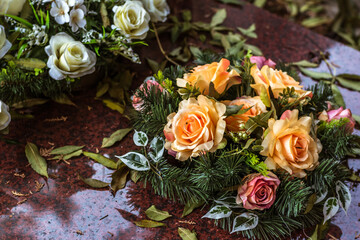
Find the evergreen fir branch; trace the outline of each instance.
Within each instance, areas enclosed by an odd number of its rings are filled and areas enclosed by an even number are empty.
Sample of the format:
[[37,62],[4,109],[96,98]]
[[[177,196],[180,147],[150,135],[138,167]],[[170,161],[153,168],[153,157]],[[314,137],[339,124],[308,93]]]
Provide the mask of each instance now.
[[183,76],[186,72],[186,69],[184,67],[180,66],[171,66],[165,69],[164,68],[163,75],[166,80],[167,78],[173,81],[173,85],[176,86],[176,79],[179,78],[183,78]]
[[322,149],[321,153],[320,158],[324,158],[329,157],[336,159],[344,159],[345,156],[352,151],[352,147],[357,147],[357,136],[349,134],[347,131],[346,125],[349,120],[345,118],[338,120],[333,120],[330,122],[323,121],[320,124],[317,131],[317,135],[322,145],[327,147]]
[[134,123],[134,128],[140,131],[144,131],[151,137],[158,135],[163,131],[164,127],[168,121],[167,120],[168,115],[177,111],[179,103],[182,100],[176,92],[172,95],[165,92],[162,92],[154,86],[149,89],[139,89],[136,91],[136,95],[143,100],[143,103],[140,111],[137,111],[130,115]]
[[330,85],[325,83],[322,81],[318,82],[320,83],[311,86],[310,88],[306,89],[306,90],[310,91],[314,94],[313,95],[310,101],[304,107],[300,113],[300,115],[308,115],[311,113],[319,113],[328,108],[327,103],[328,101],[332,102],[333,100],[333,96],[332,91]]
[[[341,161],[337,160],[334,158],[328,158],[326,159],[322,158],[319,165],[314,170],[307,173],[307,186],[313,186],[316,192],[323,192],[325,187],[330,190],[335,191],[335,184],[337,180],[343,182],[351,175],[351,171],[342,164]],[[335,192],[332,193],[335,195]]]
[[189,175],[192,170],[185,166],[179,167],[170,164],[164,159],[159,162],[157,168],[161,177],[161,178],[155,173],[152,171],[143,172],[139,172],[141,178],[144,182],[144,184],[150,183],[155,193],[165,198],[169,198],[176,202],[181,202],[179,203],[185,204],[189,202],[198,202],[202,201],[207,202],[209,199],[209,195],[205,192],[200,189],[190,180]]
[[272,208],[276,212],[287,217],[297,217],[302,211],[306,207],[307,201],[309,197],[313,192],[309,186],[303,181],[303,179],[298,178],[294,178],[287,174],[281,174],[283,175],[278,175],[281,180],[281,182],[277,190],[276,200]]
[[49,77],[47,72],[39,73],[36,76],[34,72],[25,71],[15,66],[8,64],[0,73],[0,99],[6,103],[10,105],[14,103],[22,101],[29,98],[46,97],[53,98],[59,96],[64,93],[69,93],[71,90],[71,84],[65,80],[57,81]]
[[222,54],[219,54],[211,50],[205,50],[195,56],[196,60],[193,62],[198,65],[202,65],[209,64],[213,62],[219,62],[223,56]]

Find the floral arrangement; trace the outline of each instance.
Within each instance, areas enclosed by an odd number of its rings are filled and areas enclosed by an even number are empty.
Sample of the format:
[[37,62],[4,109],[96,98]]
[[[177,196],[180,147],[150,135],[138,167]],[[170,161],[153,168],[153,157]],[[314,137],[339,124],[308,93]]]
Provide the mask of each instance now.
[[133,49],[134,45],[145,44],[144,40],[150,28],[150,22],[164,22],[170,10],[165,0],[156,1],[152,0],[131,1],[115,0],[108,1],[92,0],[7,0],[1,2],[0,7],[0,34],[0,64],[2,68],[0,75],[0,99],[8,104],[40,96],[54,97],[69,90],[72,82],[79,78],[95,72],[97,66],[106,67],[119,56],[126,58],[136,63],[140,62],[139,57]]
[[214,219],[216,224],[232,233],[238,233],[250,239],[279,239],[289,235],[292,231],[326,223],[336,214],[340,207],[347,212],[352,198],[346,183],[353,173],[343,164],[347,156],[353,155],[359,144],[359,137],[352,134],[355,124],[350,110],[335,105],[330,86],[322,82],[307,89],[300,85],[297,73],[290,64],[276,63],[269,59],[242,52],[234,56],[220,56],[215,54],[203,53],[199,55],[194,68],[171,67],[148,78],[138,89],[132,98],[135,111],[132,117],[136,131],[133,138],[135,144],[142,149],[137,152],[129,152],[119,157],[118,166],[131,168],[145,184],[150,184],[155,193],[185,205],[183,217],[199,206],[210,205],[210,210],[202,217]]

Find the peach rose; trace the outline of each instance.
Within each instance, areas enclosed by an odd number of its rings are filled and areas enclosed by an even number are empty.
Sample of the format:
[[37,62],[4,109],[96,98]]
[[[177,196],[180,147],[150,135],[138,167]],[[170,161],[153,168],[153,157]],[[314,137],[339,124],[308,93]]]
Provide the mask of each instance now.
[[250,107],[252,107],[245,113],[241,114],[237,114],[229,116],[225,119],[226,123],[226,126],[228,131],[237,132],[241,130],[239,126],[243,123],[244,124],[248,121],[249,117],[254,117],[262,113],[267,112],[266,107],[261,100],[259,96],[254,97],[244,96],[243,97],[236,99],[232,101],[224,102],[227,105],[236,105],[238,106],[243,105],[242,109],[246,109]]
[[202,152],[214,152],[217,148],[220,142],[222,141],[226,125],[224,118],[225,118],[226,107],[224,104],[208,98],[202,95],[199,95],[197,101],[194,97],[180,102],[178,113],[173,113],[168,116],[168,123],[164,129],[164,134],[166,138],[165,148],[176,152],[176,159],[183,161],[187,160],[190,157],[197,157]]
[[254,79],[255,83],[250,85],[256,91],[259,96],[261,92],[261,88],[265,87],[269,95],[268,89],[270,86],[275,98],[278,98],[285,88],[290,87],[288,88],[294,87],[296,93],[303,97],[308,96],[312,97],[312,92],[303,90],[303,86],[299,85],[299,83],[286,73],[280,70],[275,70],[271,68],[267,65],[264,65],[260,70],[256,65],[251,68],[251,74]]
[[199,89],[202,94],[207,95],[209,94],[209,87],[211,82],[213,83],[216,91],[221,94],[233,85],[242,83],[238,73],[234,69],[229,72],[227,70],[230,64],[230,61],[226,59],[222,59],[219,63],[215,62],[208,64],[200,66],[194,68],[191,73],[185,74],[183,79],[179,78],[177,80],[177,86],[183,88],[188,84],[195,87]]
[[317,139],[313,139],[310,135],[310,131],[312,120],[310,117],[302,117],[298,120],[298,110],[296,109],[292,111],[288,110],[284,112],[280,120],[269,119],[268,124],[267,134],[262,143],[263,149],[260,154],[267,157],[265,163],[269,169],[273,169],[282,168],[297,177],[301,178],[306,176],[305,170],[312,171],[318,164],[319,154],[321,151],[322,147],[320,143]]
[[251,174],[245,177],[245,183],[239,187],[237,196],[236,201],[237,205],[242,203],[245,209],[256,209],[261,210],[270,208],[275,201],[276,197],[276,190],[280,183],[280,181],[276,175],[271,172],[269,172],[267,177],[259,173]]

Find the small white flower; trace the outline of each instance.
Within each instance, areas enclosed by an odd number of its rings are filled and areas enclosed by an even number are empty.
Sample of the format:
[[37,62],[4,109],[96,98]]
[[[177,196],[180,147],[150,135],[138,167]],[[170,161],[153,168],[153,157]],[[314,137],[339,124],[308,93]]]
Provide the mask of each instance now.
[[4,103],[0,100],[0,131],[5,129],[9,124],[11,120],[11,116],[9,112],[9,107]]
[[69,25],[72,27],[72,31],[74,32],[78,31],[79,28],[84,28],[86,24],[86,19],[84,18],[84,14],[83,10],[79,9],[72,9],[70,13],[70,21]]
[[83,11],[86,16],[87,11],[86,6],[82,3],[84,3],[84,0],[76,0],[74,7],[74,9],[79,9],[83,10]]
[[70,21],[70,18],[68,12],[69,12],[69,8],[68,4],[64,1],[60,0],[54,0],[56,1],[52,2],[51,7],[52,7],[50,11],[51,16],[53,16],[54,17],[56,22],[61,25],[65,23]]
[[0,26],[0,59],[9,51],[12,46],[12,45],[6,38],[5,28],[1,25]]
[[76,3],[76,0],[65,0],[69,7],[73,7]]

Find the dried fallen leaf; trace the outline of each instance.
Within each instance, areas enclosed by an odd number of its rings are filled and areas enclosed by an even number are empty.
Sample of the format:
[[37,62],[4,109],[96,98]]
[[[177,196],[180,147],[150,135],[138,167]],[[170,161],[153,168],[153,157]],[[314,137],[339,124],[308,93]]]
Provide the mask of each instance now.
[[139,220],[141,221],[137,221],[133,222],[136,223],[134,224],[140,227],[146,228],[150,228],[161,227],[166,226],[166,224],[161,222],[158,222],[150,220]]
[[41,156],[36,145],[33,144],[28,142],[25,148],[25,150],[26,156],[32,168],[39,174],[48,178],[47,168],[47,164],[45,159]]

